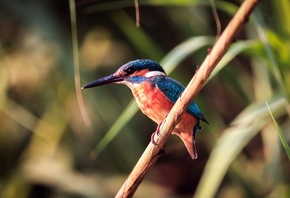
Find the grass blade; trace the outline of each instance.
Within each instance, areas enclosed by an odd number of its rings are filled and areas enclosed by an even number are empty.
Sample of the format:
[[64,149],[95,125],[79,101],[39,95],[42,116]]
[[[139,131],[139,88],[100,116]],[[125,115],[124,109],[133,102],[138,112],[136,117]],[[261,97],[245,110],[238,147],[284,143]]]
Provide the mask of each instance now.
[[[198,187],[194,196],[195,198],[210,197],[214,197],[221,182],[227,171],[229,167],[233,161],[247,144],[267,123],[269,121],[268,116],[267,109],[265,105],[259,104],[254,104],[249,106],[242,112],[236,118],[231,124],[229,128],[226,129],[218,140],[215,146],[212,151],[204,170],[203,174]],[[273,110],[278,113],[284,113],[283,107],[285,103],[285,98],[279,98],[271,101],[270,105]]]
[[276,129],[278,133],[281,140],[283,146],[285,150],[289,160],[290,162],[290,148],[285,137],[274,117],[269,106],[267,102],[266,103],[266,104],[272,119],[274,123]]

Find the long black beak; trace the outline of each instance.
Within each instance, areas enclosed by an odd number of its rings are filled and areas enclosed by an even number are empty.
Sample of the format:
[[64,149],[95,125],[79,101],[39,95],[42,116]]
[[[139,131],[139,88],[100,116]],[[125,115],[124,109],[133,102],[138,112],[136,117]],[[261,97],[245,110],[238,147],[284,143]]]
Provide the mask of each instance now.
[[123,80],[123,77],[121,76],[116,76],[113,74],[110,75],[105,77],[104,77],[100,79],[94,81],[82,87],[82,89],[90,88],[103,85],[112,83],[119,82]]

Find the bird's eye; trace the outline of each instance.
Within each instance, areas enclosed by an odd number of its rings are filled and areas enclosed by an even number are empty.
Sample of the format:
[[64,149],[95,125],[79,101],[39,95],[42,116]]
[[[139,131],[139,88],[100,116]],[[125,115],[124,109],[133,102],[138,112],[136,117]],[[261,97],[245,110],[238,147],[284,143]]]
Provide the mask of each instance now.
[[130,67],[131,68],[128,68],[125,70],[126,74],[130,75],[131,74],[135,72],[136,70],[134,68]]

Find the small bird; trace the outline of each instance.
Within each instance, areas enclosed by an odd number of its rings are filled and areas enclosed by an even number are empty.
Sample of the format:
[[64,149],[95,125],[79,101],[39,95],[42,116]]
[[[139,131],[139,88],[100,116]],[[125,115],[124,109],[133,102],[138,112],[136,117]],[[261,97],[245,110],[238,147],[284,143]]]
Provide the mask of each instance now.
[[[115,73],[94,81],[82,87],[84,89],[98,86],[113,83],[124,84],[128,86],[131,90],[141,111],[151,119],[158,124],[157,133],[159,128],[176,101],[184,90],[184,87],[177,81],[167,76],[164,70],[157,62],[147,59],[137,59],[129,62],[120,67]],[[196,159],[198,155],[195,144],[195,137],[197,130],[201,128],[200,123],[200,119],[208,124],[208,122],[203,115],[195,102],[192,101],[187,110],[182,116],[180,121],[172,132],[180,137],[188,151],[192,159]],[[151,143],[155,143],[153,139]]]

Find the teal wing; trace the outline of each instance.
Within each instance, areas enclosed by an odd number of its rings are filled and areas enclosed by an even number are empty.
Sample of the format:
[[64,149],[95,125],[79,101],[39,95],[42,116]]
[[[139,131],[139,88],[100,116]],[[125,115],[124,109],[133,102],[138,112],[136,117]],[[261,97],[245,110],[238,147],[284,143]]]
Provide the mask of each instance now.
[[[158,89],[164,93],[164,94],[171,102],[175,103],[179,97],[180,95],[184,90],[185,89],[180,83],[173,79],[169,77],[159,76],[160,77],[155,77],[154,81],[153,81],[155,85]],[[188,108],[187,112],[191,114],[194,117],[207,123],[209,123],[208,122],[203,115],[201,111],[198,107],[194,101],[192,101]]]

